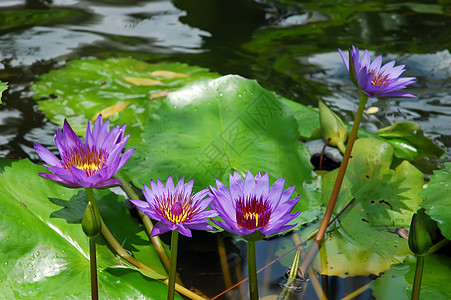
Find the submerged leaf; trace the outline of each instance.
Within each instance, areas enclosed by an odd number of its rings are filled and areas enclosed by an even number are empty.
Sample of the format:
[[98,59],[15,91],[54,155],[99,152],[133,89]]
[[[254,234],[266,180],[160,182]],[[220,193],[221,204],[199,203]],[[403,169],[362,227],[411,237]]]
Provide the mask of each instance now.
[[120,104],[113,105],[105,108],[100,111],[94,115],[91,119],[91,121],[95,121],[99,115],[103,115],[101,116],[105,119],[109,118],[114,115],[117,114],[122,111],[128,106],[131,104],[129,103],[118,103]]
[[149,99],[150,100],[156,99],[164,97],[168,95],[170,91],[169,90],[165,90],[163,91],[157,92],[150,94]]
[[162,82],[158,80],[147,78],[129,77],[125,77],[124,79],[128,82],[136,85],[145,86],[151,86],[160,85],[164,85],[163,82]]
[[179,73],[171,71],[165,70],[156,70],[151,73],[152,76],[157,77],[161,77],[170,79],[175,78],[183,78],[191,76],[189,74]]

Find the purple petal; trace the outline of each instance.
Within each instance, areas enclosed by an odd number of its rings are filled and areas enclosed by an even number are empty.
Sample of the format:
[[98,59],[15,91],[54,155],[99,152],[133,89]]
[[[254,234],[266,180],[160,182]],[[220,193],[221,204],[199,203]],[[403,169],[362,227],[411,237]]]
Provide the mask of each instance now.
[[154,237],[154,236],[162,234],[170,230],[167,224],[166,224],[162,222],[157,222],[159,223],[156,223],[151,232],[151,236]]
[[338,50],[342,59],[344,64],[345,64],[347,70],[349,71],[349,60],[348,55],[345,55],[339,47]]
[[121,186],[123,185],[122,182],[116,179],[112,178],[105,180],[94,185],[93,187],[96,188],[107,188],[115,186]]
[[52,166],[55,166],[62,167],[61,161],[51,152],[48,149],[37,143],[33,143],[33,145],[37,153],[40,157],[43,160],[48,164]]
[[241,176],[235,171],[233,175],[231,173],[229,176],[229,184],[230,188],[231,200],[236,200],[243,196],[243,182]]
[[192,234],[189,228],[181,224],[180,223],[177,227],[178,232],[183,235],[188,237],[192,237]]
[[255,190],[254,194],[257,195],[264,195],[264,196],[268,195],[269,189],[269,178],[268,173],[265,173],[256,183]]
[[190,228],[196,230],[204,230],[213,231],[217,231],[217,229],[210,225],[206,223],[201,223],[203,224],[192,224],[188,226]]

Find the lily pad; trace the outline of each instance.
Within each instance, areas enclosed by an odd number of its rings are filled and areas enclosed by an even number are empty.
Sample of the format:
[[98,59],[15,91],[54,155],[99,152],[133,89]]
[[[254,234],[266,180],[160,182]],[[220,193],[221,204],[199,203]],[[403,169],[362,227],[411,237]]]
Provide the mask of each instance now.
[[451,239],[451,162],[446,162],[444,170],[436,170],[424,190],[420,194],[424,201],[421,206],[425,208],[427,213],[433,220],[437,221],[439,227],[442,233],[446,238]]
[[[378,300],[390,299],[405,300],[410,300],[412,291],[414,276],[416,265],[416,258],[411,256],[406,258],[406,263],[394,265],[380,277],[375,280],[372,287],[374,296]],[[425,260],[420,295],[420,299],[451,299],[451,286],[446,284],[449,280],[449,275],[451,272],[451,258],[440,255],[426,255]]]
[[90,59],[72,60],[64,67],[41,76],[39,81],[31,87],[35,92],[34,99],[38,101],[39,109],[45,112],[47,117],[53,122],[61,126],[66,118],[77,134],[81,135],[85,133],[87,121],[92,119],[101,112],[106,112],[111,122],[115,125],[127,124],[127,134],[131,134],[131,140],[135,139],[138,141],[144,125],[147,121],[147,115],[152,113],[161,103],[154,98],[164,97],[168,93],[177,89],[189,82],[202,78],[216,78],[220,74],[209,72],[207,69],[178,63],[161,63],[151,64],[133,59],[122,58],[104,60]]
[[[324,238],[325,242],[320,249],[320,264],[319,268],[322,274],[346,277],[351,276],[378,274],[390,268],[392,264],[402,262],[406,256],[411,254],[406,239],[399,236],[395,233],[397,227],[408,227],[413,213],[418,210],[421,200],[417,194],[421,191],[423,183],[423,174],[408,162],[404,161],[394,170],[390,169],[394,151],[387,142],[375,139],[365,138],[356,141],[337,202],[335,213],[340,211],[355,197],[353,204],[331,225],[332,231]],[[337,174],[337,170],[325,174],[322,181],[323,195],[323,202],[328,203]]]
[[169,94],[158,109],[150,117],[142,135],[142,141],[139,145],[131,143],[129,147],[135,147],[136,151],[125,166],[125,170],[136,186],[148,184],[149,180],[160,178],[164,181],[170,175],[178,179],[183,176],[187,178],[195,178],[195,189],[199,190],[215,184],[215,178],[227,183],[229,174],[235,171],[245,175],[248,169],[252,172],[268,172],[272,181],[284,176],[286,182],[285,187],[296,185],[296,192],[304,196],[299,203],[298,209],[308,206],[308,199],[302,183],[313,178],[311,172],[313,168],[310,162],[310,155],[304,144],[297,141],[298,134],[296,121],[291,112],[276,97],[274,93],[264,89],[256,81],[233,75],[229,75],[212,80],[199,80]]
[[[34,299],[47,298],[73,298],[86,299],[90,298],[88,241],[81,228],[81,220],[86,199],[83,190],[65,188],[39,176],[38,173],[47,171],[44,167],[33,164],[27,160],[6,163],[3,171],[0,175],[1,182],[0,191],[1,210],[0,215],[0,230],[1,234],[0,257],[2,268],[0,279],[4,288],[0,292],[0,298]],[[102,237],[96,237],[99,286],[99,293],[105,298],[139,298],[160,299],[166,296],[167,286],[161,282],[142,275],[112,252]],[[126,249],[133,251],[135,257],[153,268],[158,274],[166,274],[157,254],[149,243],[146,235],[136,220],[130,217],[125,207],[123,198],[105,190],[95,193],[101,215],[113,234]],[[125,269],[110,269],[121,264]]]
[[445,153],[445,150],[434,144],[431,140],[424,136],[424,133],[419,124],[411,122],[396,122],[395,124],[378,130],[376,134],[390,142],[395,149],[395,154],[397,157],[411,160],[423,157],[439,157]]
[[0,80],[0,105],[2,102],[1,100],[2,94],[8,87],[7,83],[5,82],[1,82]]

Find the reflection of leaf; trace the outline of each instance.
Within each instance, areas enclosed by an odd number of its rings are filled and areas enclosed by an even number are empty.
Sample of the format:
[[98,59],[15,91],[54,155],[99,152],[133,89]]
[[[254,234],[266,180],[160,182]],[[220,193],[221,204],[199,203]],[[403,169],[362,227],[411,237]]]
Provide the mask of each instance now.
[[100,111],[94,115],[91,119],[91,121],[95,121],[100,114],[102,115],[104,119],[109,118],[114,115],[117,114],[125,109],[126,107],[130,105],[130,103],[118,103],[120,104],[113,105],[105,108]]
[[444,169],[435,171],[430,181],[420,195],[424,200],[421,206],[425,208],[428,215],[434,220],[438,222],[438,225],[442,233],[446,238],[451,239],[451,162],[447,162]]
[[13,28],[18,27],[38,25],[44,25],[50,23],[60,22],[68,19],[76,17],[82,14],[80,10],[71,9],[65,8],[58,8],[53,7],[46,9],[21,9],[7,10],[3,8],[0,12],[0,30],[10,30]]
[[[406,262],[402,264],[394,265],[380,277],[375,280],[372,288],[373,294],[377,300],[393,299],[400,300],[407,300],[411,299],[414,276],[416,265],[416,259],[413,257],[407,257]],[[424,265],[423,275],[421,284],[420,299],[433,299],[440,300],[451,299],[451,285],[448,284],[449,280],[449,274],[451,274],[451,258],[440,255],[426,255]]]
[[[159,101],[147,101],[150,94],[176,90],[189,82],[202,78],[214,78],[220,76],[203,68],[177,63],[164,63],[150,64],[132,59],[121,58],[104,60],[88,59],[75,60],[71,61],[64,67],[50,72],[41,76],[39,81],[32,86],[35,93],[34,99],[38,101],[39,107],[51,121],[61,126],[66,118],[76,132],[81,135],[85,133],[87,121],[106,107],[126,102],[131,104],[127,108],[114,116],[114,120],[110,120],[113,125],[127,124],[127,134],[131,135],[130,140],[139,141],[142,129],[147,121],[147,116],[153,112],[159,105]],[[148,78],[151,73],[157,70],[170,70],[177,73],[184,73],[190,75],[184,78],[164,79],[164,85],[143,86],[126,83],[123,77],[140,78]]]
[[[393,232],[396,227],[408,227],[413,213],[417,210],[421,200],[417,195],[422,188],[423,182],[423,174],[405,160],[394,170],[389,169],[393,156],[393,150],[390,145],[383,141],[375,139],[358,139],[355,144],[338,199],[335,212],[341,211],[354,197],[355,200],[350,208],[341,215],[335,223],[336,228],[331,231],[330,236],[325,238],[325,242],[320,250],[321,258],[321,272],[326,275],[351,276],[377,274],[390,268],[391,264],[401,262],[407,254],[411,254],[406,241]],[[336,176],[337,171],[333,171],[323,176],[323,198],[326,203],[329,199]]]
[[[17,299],[36,299],[49,298],[60,299],[68,297],[73,298],[86,299],[90,298],[89,277],[88,241],[77,221],[84,194],[82,190],[65,188],[41,177],[37,174],[47,170],[43,167],[33,164],[26,160],[12,162],[8,167],[9,161],[4,164],[2,159],[0,165],[5,165],[4,171],[0,175],[0,200],[2,204],[0,208],[0,231],[2,235],[0,246],[0,260],[2,264],[0,279],[6,286],[0,292],[0,298],[9,299],[12,292]],[[102,237],[96,237],[99,285],[104,297],[109,299],[128,298],[144,298],[161,299],[165,297],[168,287],[161,282],[147,278],[136,271],[118,270],[114,273],[101,271],[109,267],[123,264],[121,259],[111,251]],[[149,243],[147,236],[137,221],[130,216],[124,205],[124,199],[106,190],[95,192],[100,212],[113,233],[126,249],[133,250],[135,257],[162,274],[166,274],[157,254]],[[61,205],[68,206],[68,209],[61,210]]]
[[189,77],[189,75],[188,74],[180,73],[175,72],[166,70],[156,70],[151,73],[151,75],[155,77],[172,78],[182,78]]
[[[283,176],[286,180],[286,187],[296,185],[299,193],[305,194],[301,183],[312,178],[311,171],[310,156],[305,146],[297,141],[298,135],[296,122],[289,110],[279,102],[274,93],[264,89],[255,81],[236,76],[231,75],[212,80],[199,80],[169,94],[149,121],[142,136],[142,141],[139,145],[129,144],[137,149],[125,166],[126,170],[136,186],[141,186],[152,178],[165,180],[170,174],[177,179],[183,176],[187,178],[195,178],[196,189],[202,189],[215,184],[215,178],[228,183],[228,174],[236,170],[243,175],[249,170],[253,172],[268,172],[272,181]],[[303,198],[298,209],[302,209],[303,205],[308,205],[308,198]]]
[[148,78],[129,77],[125,77],[124,79],[128,82],[134,84],[134,85],[147,86],[163,85],[163,83],[161,81]]

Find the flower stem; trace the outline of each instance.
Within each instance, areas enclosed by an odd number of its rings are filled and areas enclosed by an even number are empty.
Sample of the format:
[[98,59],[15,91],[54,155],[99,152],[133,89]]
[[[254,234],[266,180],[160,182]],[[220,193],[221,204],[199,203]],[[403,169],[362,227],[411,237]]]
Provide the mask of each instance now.
[[419,300],[420,296],[421,283],[422,279],[423,270],[424,264],[424,255],[419,255],[415,257],[417,257],[417,261],[416,266],[414,278],[411,300]]
[[247,247],[248,267],[249,285],[249,289],[250,299],[253,300],[258,300],[258,283],[257,278],[256,257],[256,250],[255,241],[248,241]]
[[178,233],[177,229],[172,231],[171,242],[171,257],[170,264],[169,277],[168,290],[167,299],[169,300],[173,300],[175,295],[175,286],[176,278],[177,270],[176,272],[177,262],[178,238]]
[[93,300],[97,300],[98,298],[98,287],[97,274],[96,255],[96,251],[95,238],[93,237],[89,237],[90,257],[90,266],[91,286],[91,297]]
[[[127,252],[115,238],[110,231],[99,214],[101,221],[101,234],[118,255],[132,264],[136,267],[139,268],[157,273],[159,273],[152,269],[140,261],[136,259]],[[206,299],[176,283],[175,286],[175,290],[181,294],[191,299],[198,300],[204,300]],[[87,193],[87,199],[94,199],[94,195],[92,189],[86,189]],[[166,284],[170,282],[166,279],[161,281]],[[95,202],[92,202],[93,207],[95,206],[97,209]]]
[[[97,270],[96,255],[96,251],[95,238],[93,237],[89,237],[90,264],[91,289],[91,296],[93,300],[97,300],[98,298],[98,289]],[[97,212],[98,214],[98,209],[95,200],[94,194],[92,188],[87,188],[85,189],[87,200],[91,203],[93,210]]]
[[353,126],[351,131],[343,158],[343,159],[339,168],[337,176],[327,208],[317,233],[314,242],[311,247],[305,259],[301,265],[300,270],[301,274],[305,276],[307,269],[314,257],[324,237],[326,231],[336,203],[341,186],[347,167],[351,154],[354,143],[357,137],[357,133],[359,128],[363,113],[368,96],[362,93],[361,92],[361,96],[358,108],[356,114]]
[[[151,237],[151,232],[153,228],[153,224],[150,218],[139,210],[138,209],[138,213],[145,227],[147,233],[154,247],[158,254],[163,265],[169,274],[170,263],[169,258],[164,249],[163,244],[159,236]],[[139,198],[126,179],[118,172],[114,177],[120,181],[121,181],[123,185],[122,188],[129,198],[130,199],[139,199]],[[182,284],[180,277],[176,276],[177,283]]]

